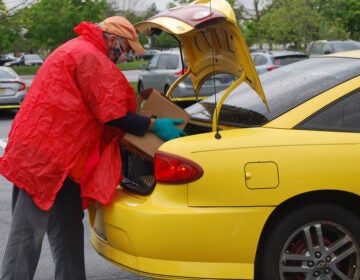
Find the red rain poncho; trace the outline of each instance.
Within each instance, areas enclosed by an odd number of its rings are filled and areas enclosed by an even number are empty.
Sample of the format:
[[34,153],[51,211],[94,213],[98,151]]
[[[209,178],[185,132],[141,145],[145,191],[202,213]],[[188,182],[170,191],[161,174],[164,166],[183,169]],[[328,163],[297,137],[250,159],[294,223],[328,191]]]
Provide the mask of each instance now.
[[81,195],[85,203],[89,200],[95,200],[105,204],[110,202],[120,178],[121,162],[118,140],[124,133],[119,130],[103,124],[108,121],[125,116],[128,111],[134,112],[136,108],[134,91],[124,76],[107,56],[107,49],[101,30],[93,23],[83,22],[74,29],[80,36],[62,45],[49,56],[39,70],[13,123],[4,155],[0,160],[0,173],[10,181],[28,193],[39,207],[44,210],[50,209],[63,182],[73,168],[82,159],[88,159],[81,177]]

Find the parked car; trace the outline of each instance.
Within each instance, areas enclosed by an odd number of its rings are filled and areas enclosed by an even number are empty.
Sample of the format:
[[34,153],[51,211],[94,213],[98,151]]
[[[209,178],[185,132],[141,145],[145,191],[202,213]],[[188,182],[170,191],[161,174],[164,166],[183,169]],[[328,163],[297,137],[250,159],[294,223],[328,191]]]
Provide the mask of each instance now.
[[35,54],[25,54],[21,56],[16,60],[5,63],[5,66],[11,67],[14,66],[30,66],[41,65],[43,64],[43,60],[39,55]]
[[25,84],[14,70],[8,67],[0,66],[0,109],[10,109],[19,108],[25,96],[26,92],[26,88]]
[[309,58],[309,56],[304,53],[297,51],[260,51],[256,52],[252,52],[251,55],[254,61],[255,67],[259,75],[260,74],[265,73],[286,65],[302,60]]
[[[173,50],[164,51],[156,53],[151,59],[148,64],[144,67],[143,71],[139,74],[137,86],[139,92],[147,88],[154,88],[165,95],[173,83],[182,75],[187,71],[188,71],[186,63],[178,49],[171,49]],[[234,77],[228,74],[215,74],[204,82],[198,95],[195,95],[194,88],[190,77],[185,78],[176,88],[171,94],[171,98],[173,101],[186,106],[224,89],[229,87],[234,81]]]
[[[137,25],[138,30],[145,33],[154,28],[171,31],[181,41],[188,67],[195,71],[192,75],[204,77],[213,69],[227,69],[238,78],[230,87],[186,109],[191,117],[185,128],[188,136],[166,142],[160,147],[152,161],[146,161],[131,153],[125,164],[135,164],[132,168],[123,173],[132,184],[122,181],[110,205],[93,204],[89,210],[92,231],[90,240],[97,252],[111,262],[139,274],[159,279],[254,279],[258,280],[299,279],[360,279],[360,62],[360,51],[356,51],[306,59],[258,76],[245,42],[237,26],[237,21],[230,5],[224,0],[208,0],[167,11]],[[213,67],[207,67],[206,60],[216,51]]]
[[332,41],[324,40],[317,40],[319,41],[314,41],[310,43],[307,47],[306,52],[309,56],[318,55],[323,55],[340,52],[354,50],[359,50],[360,48],[360,42],[352,40],[336,40]]
[[2,66],[6,63],[11,61],[15,61],[16,59],[17,58],[12,55],[8,54],[1,54],[0,57],[0,66]]

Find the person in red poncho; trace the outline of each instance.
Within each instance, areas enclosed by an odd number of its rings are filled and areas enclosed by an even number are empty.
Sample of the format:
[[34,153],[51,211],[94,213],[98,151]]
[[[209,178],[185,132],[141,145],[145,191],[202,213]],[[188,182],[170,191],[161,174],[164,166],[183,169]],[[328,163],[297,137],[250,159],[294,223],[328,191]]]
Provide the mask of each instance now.
[[43,238],[47,232],[55,266],[55,279],[86,279],[84,260],[84,239],[83,224],[84,210],[89,202],[96,201],[106,205],[111,201],[120,178],[121,160],[118,142],[125,132],[143,136],[149,129],[165,140],[169,140],[186,134],[175,126],[183,120],[169,119],[153,119],[136,114],[135,92],[116,64],[125,60],[129,51],[141,54],[145,52],[138,40],[137,32],[130,22],[121,16],[110,17],[99,23],[81,22],[74,30],[80,36],[63,44],[50,55],[39,70],[13,123],[4,155],[0,160],[0,173],[14,184],[12,209],[13,217],[6,249],[1,269],[1,280],[20,280],[33,279],[40,255]]

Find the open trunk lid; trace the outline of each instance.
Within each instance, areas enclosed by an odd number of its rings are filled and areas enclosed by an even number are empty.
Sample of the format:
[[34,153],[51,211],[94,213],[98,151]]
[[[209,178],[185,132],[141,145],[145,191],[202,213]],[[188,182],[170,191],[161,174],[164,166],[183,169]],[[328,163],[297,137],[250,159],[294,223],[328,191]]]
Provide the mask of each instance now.
[[149,36],[159,34],[163,31],[168,33],[178,39],[186,61],[188,71],[181,76],[172,86],[166,95],[170,96],[175,87],[187,76],[190,76],[194,87],[195,93],[198,94],[203,83],[212,75],[218,73],[228,73],[238,78],[229,92],[242,82],[248,83],[257,93],[267,106],[266,99],[264,94],[247,45],[237,25],[236,17],[232,8],[226,0],[197,0],[185,6],[174,8],[160,13],[143,22],[141,22],[135,25],[139,31]]

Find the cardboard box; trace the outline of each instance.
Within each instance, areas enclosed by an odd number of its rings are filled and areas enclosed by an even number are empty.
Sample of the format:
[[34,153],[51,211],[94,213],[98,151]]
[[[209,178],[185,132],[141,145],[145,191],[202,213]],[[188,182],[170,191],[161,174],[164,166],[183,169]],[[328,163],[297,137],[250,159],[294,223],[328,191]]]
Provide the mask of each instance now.
[[[137,101],[139,114],[150,117],[157,118],[169,118],[182,119],[185,121],[181,124],[177,126],[183,130],[190,117],[190,115],[181,108],[166,97],[156,90],[151,88],[152,89],[147,89],[141,92]],[[126,133],[120,143],[124,149],[150,160],[154,158],[155,153],[164,142],[164,141],[155,134],[151,132],[147,132],[144,136],[138,136],[128,133]]]

